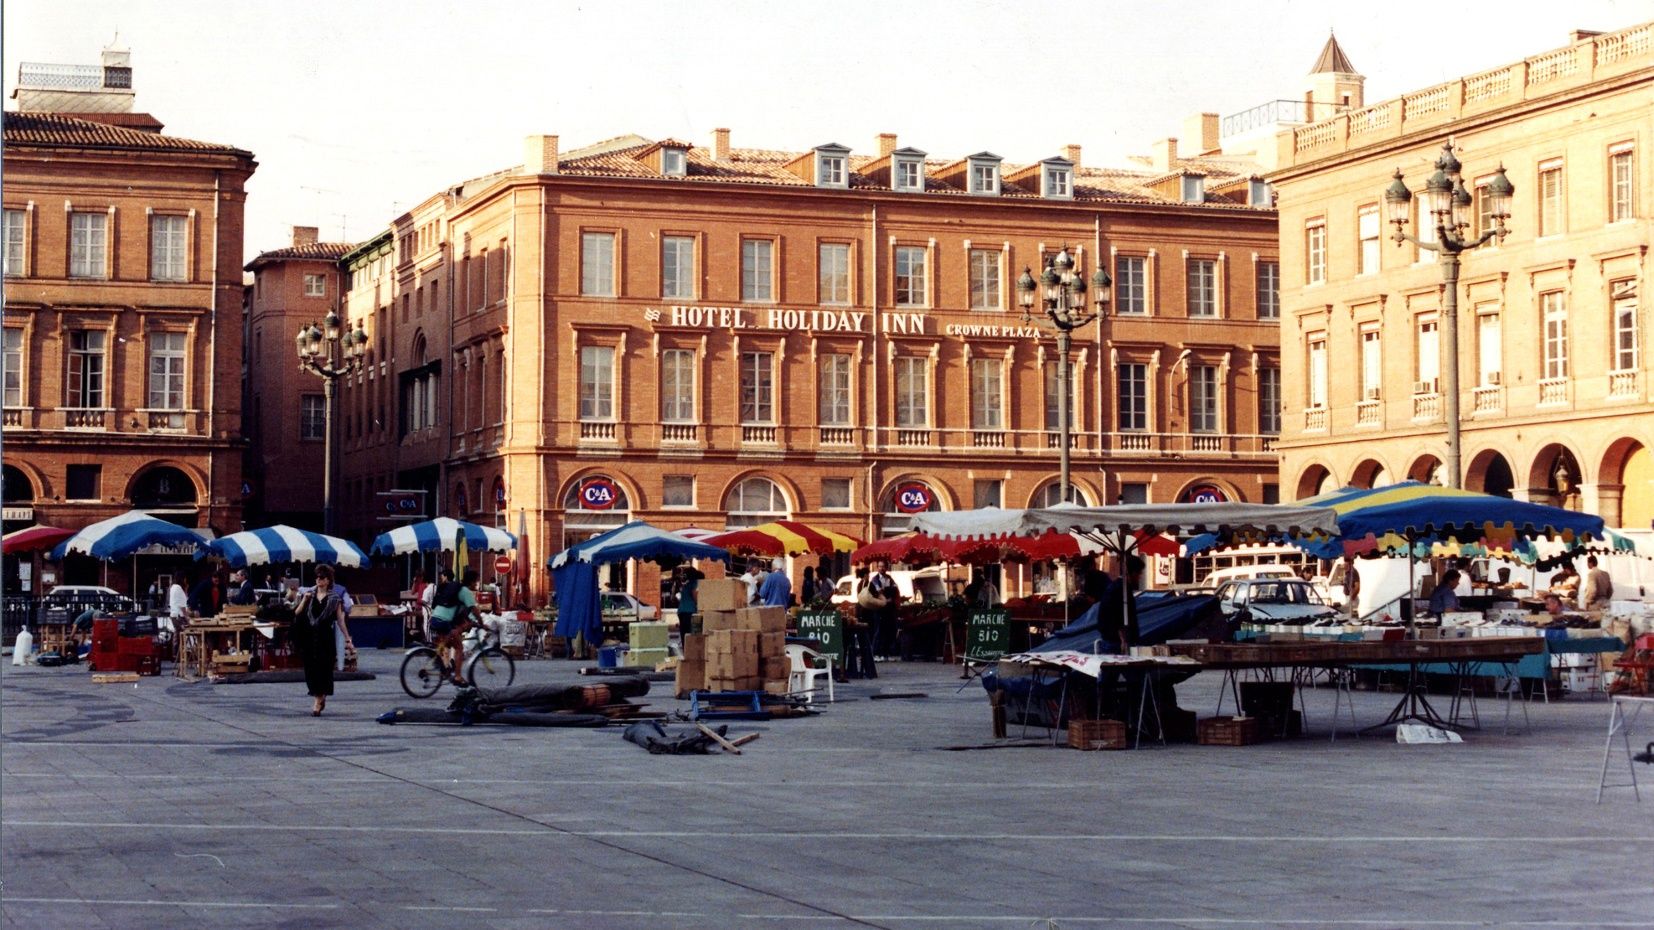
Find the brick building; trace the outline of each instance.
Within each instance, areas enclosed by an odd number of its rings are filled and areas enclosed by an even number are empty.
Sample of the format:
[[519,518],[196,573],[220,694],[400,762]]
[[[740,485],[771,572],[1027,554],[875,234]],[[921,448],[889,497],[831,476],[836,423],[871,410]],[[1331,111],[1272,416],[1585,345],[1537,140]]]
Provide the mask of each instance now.
[[1085,276],[1105,266],[1117,282],[1108,318],[1075,333],[1073,476],[1080,501],[1273,500],[1278,406],[1276,225],[1267,187],[1248,165],[1217,153],[1217,118],[1201,116],[1188,140],[1163,140],[1140,170],[1085,167],[1077,146],[1038,163],[1011,167],[989,152],[943,161],[882,135],[870,155],[829,143],[803,153],[731,148],[728,130],[716,130],[712,147],[629,136],[566,152],[554,136],[529,136],[524,165],[458,184],[427,199],[344,258],[347,318],[370,334],[368,365],[340,393],[340,531],[363,538],[379,531],[385,490],[426,489],[429,511],[527,528],[534,560],[625,519],[716,527],[790,516],[868,539],[899,526],[906,507],[1028,506],[1057,500],[1057,367],[1052,330],[1022,321],[1013,281],[1066,244]]
[[[234,147],[167,136],[153,116],[114,111],[4,113],[4,493],[7,530],[34,522],[76,528],[136,507],[187,525],[231,532],[241,528],[240,308],[244,186],[256,166],[252,154]],[[130,64],[110,65],[102,68],[22,65],[19,101],[58,99],[59,93],[26,98],[23,89],[51,89],[56,82],[93,88],[111,79],[130,88]],[[106,95],[108,106],[132,99],[119,93]]]
[[1442,271],[1433,252],[1391,242],[1382,196],[1398,168],[1415,194],[1409,232],[1419,234],[1418,194],[1445,142],[1453,142],[1473,199],[1472,237],[1492,228],[1483,190],[1502,164],[1515,188],[1508,237],[1464,254],[1457,302],[1463,487],[1597,512],[1613,526],[1647,529],[1654,518],[1654,418],[1640,296],[1647,274],[1651,239],[1651,103],[1654,99],[1654,23],[1608,33],[1576,33],[1567,46],[1368,106],[1357,97],[1347,113],[1280,134],[1278,168],[1270,177],[1279,195],[1284,312],[1283,365],[1287,417],[1281,443],[1281,483],[1293,499],[1336,485],[1375,486],[1405,478],[1432,480],[1446,458],[1444,371],[1456,361],[1445,354]]
[[261,526],[282,523],[321,532],[324,419],[322,382],[317,376],[300,370],[293,340],[300,328],[318,322],[341,304],[339,260],[353,248],[350,244],[319,242],[316,227],[294,227],[291,246],[262,253],[245,266],[255,279],[247,295],[244,334],[246,357],[243,406],[248,442],[244,472],[249,492],[246,503],[248,523]]

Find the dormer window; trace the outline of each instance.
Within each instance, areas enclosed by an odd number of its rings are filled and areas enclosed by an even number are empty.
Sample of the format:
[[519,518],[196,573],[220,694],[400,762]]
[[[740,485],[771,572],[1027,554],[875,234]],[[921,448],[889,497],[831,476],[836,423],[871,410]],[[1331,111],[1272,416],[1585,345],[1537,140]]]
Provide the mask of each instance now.
[[1273,195],[1270,183],[1260,178],[1254,178],[1249,181],[1248,201],[1249,205],[1263,207],[1272,206]]
[[924,160],[927,153],[914,148],[903,148],[890,153],[891,161],[890,181],[892,190],[904,192],[923,192],[925,188]]
[[830,188],[846,188],[848,184],[848,160],[849,148],[834,144],[817,147],[815,151],[815,166],[816,186]]
[[1061,199],[1068,200],[1073,198],[1073,164],[1063,159],[1049,159],[1041,163],[1041,194],[1048,199]]
[[1205,202],[1205,176],[1186,174],[1181,177],[1181,198],[1182,202],[1198,203]]
[[664,147],[661,152],[662,160],[662,176],[685,177],[687,166],[687,153],[685,149],[676,147]]
[[987,153],[982,153],[969,158],[969,171],[968,175],[969,193],[976,195],[997,195],[1000,191],[999,167],[1001,159],[997,156]]

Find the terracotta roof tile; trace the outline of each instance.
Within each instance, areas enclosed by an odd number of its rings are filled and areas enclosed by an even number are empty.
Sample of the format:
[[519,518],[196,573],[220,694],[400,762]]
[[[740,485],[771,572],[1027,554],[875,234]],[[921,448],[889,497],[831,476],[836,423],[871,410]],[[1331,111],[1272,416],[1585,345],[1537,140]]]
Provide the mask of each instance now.
[[314,243],[284,248],[263,252],[245,266],[244,270],[251,271],[268,264],[280,261],[307,260],[336,261],[355,248],[355,243],[338,243]]
[[163,135],[57,113],[29,113],[6,111],[3,118],[3,137],[5,146],[66,146],[120,150],[149,150],[184,151],[252,157],[252,153],[230,146]]

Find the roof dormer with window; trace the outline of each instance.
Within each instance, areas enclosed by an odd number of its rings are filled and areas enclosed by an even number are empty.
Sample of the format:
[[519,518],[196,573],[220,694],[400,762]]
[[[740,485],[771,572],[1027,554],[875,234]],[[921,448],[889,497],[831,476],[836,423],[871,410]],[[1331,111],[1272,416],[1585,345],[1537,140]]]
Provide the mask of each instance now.
[[1072,200],[1074,196],[1073,183],[1074,164],[1068,160],[1059,156],[1043,160],[1040,164],[1040,193],[1045,199]]
[[924,164],[927,153],[913,148],[902,148],[891,153],[891,167],[890,182],[892,191],[922,193],[925,189],[925,169]]
[[1002,158],[989,152],[982,152],[970,156],[966,159],[968,166],[966,180],[968,193],[973,195],[996,196],[1000,194],[1000,167]]
[[684,146],[668,145],[661,148],[661,172],[663,176],[680,177],[687,175],[688,148]]
[[817,187],[839,189],[846,189],[849,185],[849,168],[848,157],[850,148],[835,143],[815,147],[814,152],[814,178]]

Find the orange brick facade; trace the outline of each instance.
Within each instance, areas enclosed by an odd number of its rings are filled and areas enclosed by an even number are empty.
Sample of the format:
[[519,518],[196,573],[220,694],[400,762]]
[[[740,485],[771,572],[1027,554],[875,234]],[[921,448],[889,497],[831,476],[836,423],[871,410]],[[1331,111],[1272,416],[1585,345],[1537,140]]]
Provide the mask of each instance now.
[[[711,149],[636,139],[557,156],[555,137],[533,137],[526,168],[468,182],[427,200],[346,258],[345,316],[370,334],[368,365],[340,391],[339,531],[364,540],[384,529],[382,490],[427,489],[428,511],[527,529],[533,561],[623,519],[708,528],[786,516],[869,539],[895,529],[907,504],[953,510],[990,503],[1011,508],[1055,502],[1058,471],[1053,332],[1040,315],[1024,324],[1013,282],[1066,244],[1088,279],[1101,260],[1118,281],[1109,315],[1074,334],[1073,484],[1084,503],[1184,500],[1205,493],[1248,502],[1274,499],[1278,324],[1265,309],[1275,307],[1275,213],[1246,203],[1247,177],[1187,158],[1164,175],[1074,169],[1072,200],[1039,195],[1038,165],[1004,173],[993,196],[966,195],[954,166],[925,161],[926,193],[889,190],[890,139],[879,159],[849,158],[849,182],[836,190],[811,184],[810,154],[728,149],[726,135]],[[662,177],[662,146],[682,146],[688,176]],[[1143,400],[1121,411],[1122,371]],[[1206,179],[1203,196],[1177,196],[1190,177]],[[285,366],[291,345],[265,352]]]
[[8,530],[31,521],[76,528],[138,506],[188,525],[225,532],[241,530],[241,274],[244,186],[256,165],[247,151],[53,115],[7,113],[5,117],[6,302],[7,376],[4,421],[5,498]]

